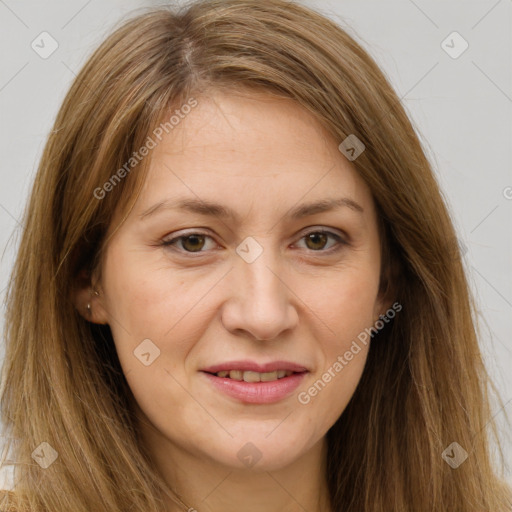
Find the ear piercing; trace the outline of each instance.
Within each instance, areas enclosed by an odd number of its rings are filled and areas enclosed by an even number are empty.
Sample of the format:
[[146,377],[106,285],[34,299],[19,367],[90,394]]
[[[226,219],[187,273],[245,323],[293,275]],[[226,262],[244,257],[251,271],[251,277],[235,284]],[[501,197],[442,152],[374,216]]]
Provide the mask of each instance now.
[[[91,304],[89,301],[87,304],[87,311],[88,315],[92,315],[92,311]],[[100,296],[99,295],[98,291],[94,290],[92,290],[96,296]]]

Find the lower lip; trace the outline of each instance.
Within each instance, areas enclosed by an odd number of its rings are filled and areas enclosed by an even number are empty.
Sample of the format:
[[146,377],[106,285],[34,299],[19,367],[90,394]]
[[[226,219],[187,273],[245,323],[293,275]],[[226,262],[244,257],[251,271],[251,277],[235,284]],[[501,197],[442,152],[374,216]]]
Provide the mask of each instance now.
[[239,381],[228,378],[222,378],[206,372],[202,372],[217,389],[234,398],[245,403],[262,404],[266,404],[278,402],[288,396],[295,391],[300,384],[307,372],[295,373],[289,376],[273,381],[250,383],[243,381]]

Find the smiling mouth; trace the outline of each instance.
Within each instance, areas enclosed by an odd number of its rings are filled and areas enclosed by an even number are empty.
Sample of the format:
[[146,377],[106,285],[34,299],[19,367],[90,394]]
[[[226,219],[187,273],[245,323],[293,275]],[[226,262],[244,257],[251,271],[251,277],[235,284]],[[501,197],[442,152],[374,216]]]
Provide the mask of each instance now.
[[263,373],[251,371],[232,370],[228,371],[221,371],[209,374],[222,378],[227,378],[232,380],[241,381],[252,383],[263,382],[269,382],[279,380],[297,373],[304,373],[302,372],[294,372],[290,370],[279,370],[271,372],[267,372]]

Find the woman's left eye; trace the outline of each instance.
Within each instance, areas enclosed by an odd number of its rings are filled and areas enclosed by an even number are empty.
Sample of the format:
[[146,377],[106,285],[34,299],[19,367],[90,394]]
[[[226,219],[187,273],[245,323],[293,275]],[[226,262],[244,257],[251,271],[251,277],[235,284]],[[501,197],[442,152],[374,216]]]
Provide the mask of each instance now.
[[[320,252],[334,252],[330,249],[332,249],[333,245],[335,246],[335,250],[339,249],[346,244],[345,240],[339,235],[328,231],[320,230],[315,230],[317,231],[312,231],[303,236],[300,240],[305,240],[307,245],[308,241],[317,246],[319,245],[323,246],[319,248],[318,247],[314,248],[308,247],[307,248],[317,253],[320,248]],[[326,250],[321,250],[325,248],[326,242],[329,238],[334,239],[335,243],[329,248]]]
[[[183,235],[162,241],[161,246],[170,247],[174,250],[176,245],[182,246],[177,252],[194,253],[199,253],[204,252],[205,243],[206,239],[214,240],[211,236],[201,233],[196,232],[185,235]],[[313,252],[332,252],[332,246],[325,249],[329,239],[330,238],[335,240],[334,246],[337,246],[335,250],[339,249],[346,244],[345,240],[339,235],[330,231],[316,230],[303,235],[300,240],[305,240],[306,248]]]

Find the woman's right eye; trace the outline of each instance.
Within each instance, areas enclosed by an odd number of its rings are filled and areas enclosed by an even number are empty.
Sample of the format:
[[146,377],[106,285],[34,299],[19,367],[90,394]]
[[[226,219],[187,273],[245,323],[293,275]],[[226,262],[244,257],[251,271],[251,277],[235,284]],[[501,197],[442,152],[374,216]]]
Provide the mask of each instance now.
[[174,251],[178,241],[181,248],[177,250],[187,253],[195,253],[206,252],[201,249],[205,246],[205,239],[209,239],[214,240],[210,236],[205,234],[199,233],[189,233],[191,234],[182,235],[174,237],[170,239],[163,240],[161,245],[167,247],[171,247]]

